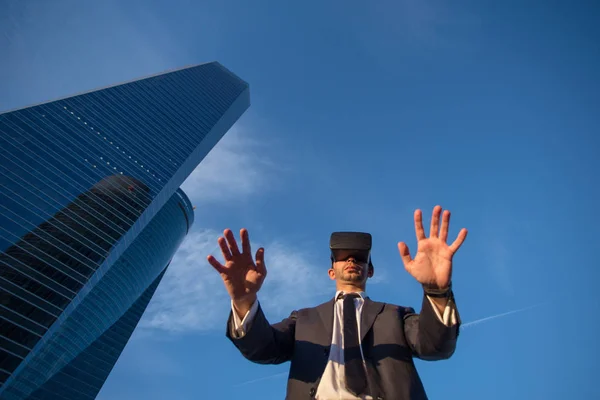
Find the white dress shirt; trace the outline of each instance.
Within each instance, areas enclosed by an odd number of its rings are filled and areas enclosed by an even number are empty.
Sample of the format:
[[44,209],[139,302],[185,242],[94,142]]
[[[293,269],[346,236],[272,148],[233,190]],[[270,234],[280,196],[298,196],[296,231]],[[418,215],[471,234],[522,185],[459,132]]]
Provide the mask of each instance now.
[[[332,343],[330,348],[329,359],[319,384],[315,397],[316,400],[373,400],[371,396],[366,395],[359,397],[355,396],[346,389],[344,363],[343,322],[343,301],[341,301],[341,291],[337,291],[335,296],[336,302],[335,302]],[[256,301],[241,321],[232,304],[234,327],[234,337],[239,338],[243,337],[248,329],[258,309],[258,301]],[[437,316],[441,322],[448,326],[456,324],[457,318],[455,305],[453,301],[449,300],[442,316],[432,299],[428,297]],[[366,293],[364,292],[359,292],[360,297],[354,299],[356,310],[356,315],[359,332],[359,344],[362,346],[360,339],[363,335],[360,331],[362,310]]]

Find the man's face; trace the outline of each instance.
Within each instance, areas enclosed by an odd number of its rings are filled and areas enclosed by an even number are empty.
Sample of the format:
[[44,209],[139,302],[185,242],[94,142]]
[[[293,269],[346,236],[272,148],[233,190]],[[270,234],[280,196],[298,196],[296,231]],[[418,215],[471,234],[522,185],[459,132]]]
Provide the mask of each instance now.
[[360,252],[356,252],[349,250],[338,250],[333,253],[334,259],[333,265],[329,273],[330,277],[338,281],[357,284],[366,282],[367,278],[372,276],[372,272],[369,268],[368,254]]

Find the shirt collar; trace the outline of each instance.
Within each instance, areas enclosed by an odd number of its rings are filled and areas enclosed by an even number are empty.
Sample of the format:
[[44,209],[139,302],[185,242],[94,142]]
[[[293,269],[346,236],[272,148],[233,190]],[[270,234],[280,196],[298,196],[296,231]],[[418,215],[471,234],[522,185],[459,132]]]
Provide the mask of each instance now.
[[[346,294],[342,291],[338,290],[335,295],[335,299],[338,300],[341,298],[341,295]],[[360,291],[362,292],[356,292],[363,300],[367,298],[367,295],[365,291]]]

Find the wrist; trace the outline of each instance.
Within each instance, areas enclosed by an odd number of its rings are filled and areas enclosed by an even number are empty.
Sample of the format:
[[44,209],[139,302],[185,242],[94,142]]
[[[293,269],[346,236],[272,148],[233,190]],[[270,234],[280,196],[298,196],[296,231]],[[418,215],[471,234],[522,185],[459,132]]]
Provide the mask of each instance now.
[[240,316],[241,317],[245,316],[257,299],[256,293],[251,295],[248,295],[241,298],[232,299],[233,306]]
[[447,298],[451,297],[452,293],[452,284],[450,281],[445,287],[441,287],[436,284],[423,284],[423,289],[425,294],[430,297],[435,298]]

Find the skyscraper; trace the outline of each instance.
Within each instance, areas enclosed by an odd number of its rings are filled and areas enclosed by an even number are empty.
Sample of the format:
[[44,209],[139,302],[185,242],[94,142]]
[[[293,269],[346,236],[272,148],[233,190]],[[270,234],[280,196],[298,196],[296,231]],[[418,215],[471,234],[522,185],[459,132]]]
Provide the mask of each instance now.
[[209,63],[178,70],[6,113],[0,115],[0,399],[94,398],[109,374],[164,274],[170,260],[193,222],[193,210],[185,194],[178,188],[205,156],[249,106],[249,86],[218,63]]

